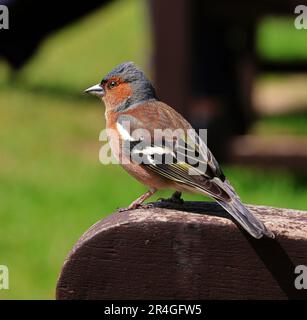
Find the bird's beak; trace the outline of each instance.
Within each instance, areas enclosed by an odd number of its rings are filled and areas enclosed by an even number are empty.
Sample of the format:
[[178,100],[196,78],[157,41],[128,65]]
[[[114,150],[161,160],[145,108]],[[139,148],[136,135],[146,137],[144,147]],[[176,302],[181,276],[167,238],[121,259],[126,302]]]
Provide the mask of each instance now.
[[99,97],[103,97],[105,95],[105,91],[104,90],[100,84],[97,84],[95,85],[91,87],[90,87],[83,92],[85,93],[92,94],[97,96]]

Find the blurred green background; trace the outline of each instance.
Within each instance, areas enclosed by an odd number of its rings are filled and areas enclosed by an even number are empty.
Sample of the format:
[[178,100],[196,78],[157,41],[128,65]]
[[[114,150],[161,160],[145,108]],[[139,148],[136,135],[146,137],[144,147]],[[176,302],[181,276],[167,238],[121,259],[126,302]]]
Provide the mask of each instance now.
[[[70,249],[83,232],[98,220],[115,211],[117,207],[124,207],[146,190],[117,165],[102,166],[97,159],[101,143],[98,139],[99,133],[104,127],[104,107],[97,99],[83,95],[83,90],[99,81],[103,75],[120,62],[133,60],[147,71],[150,60],[150,33],[145,3],[140,0],[114,1],[114,2],[48,38],[35,56],[16,78],[4,63],[0,64],[0,153],[0,216],[1,226],[0,249],[0,264],[8,265],[10,272],[10,290],[0,290],[0,299],[53,299],[57,278],[64,260]],[[246,203],[303,209],[307,208],[306,174],[296,175],[286,171],[242,168],[234,166],[224,166],[224,171]],[[273,60],[296,55],[307,57],[307,42],[301,39],[303,33],[290,26],[293,22],[283,19],[269,19],[263,22],[259,30],[258,44],[260,53]],[[307,135],[307,116],[303,115],[285,115],[281,117],[264,116],[251,131],[258,134],[285,133]],[[185,195],[185,199],[205,199],[201,196]],[[261,81],[265,84],[270,78],[264,77]],[[169,196],[168,191],[157,196]]]

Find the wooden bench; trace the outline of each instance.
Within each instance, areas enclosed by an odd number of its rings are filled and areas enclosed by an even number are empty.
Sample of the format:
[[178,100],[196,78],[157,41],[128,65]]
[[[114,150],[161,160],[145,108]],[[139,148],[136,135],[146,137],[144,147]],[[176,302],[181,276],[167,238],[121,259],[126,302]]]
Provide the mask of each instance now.
[[307,299],[307,290],[297,290],[294,285],[295,278],[299,275],[294,273],[296,265],[307,265],[307,212],[259,206],[247,206],[277,235],[275,240],[264,238],[257,240],[252,238],[231,221],[228,214],[216,203],[196,202],[186,202],[182,205],[166,202],[156,202],[153,207],[115,213],[96,223],[78,241],[66,259],[59,278],[56,291],[56,299]]

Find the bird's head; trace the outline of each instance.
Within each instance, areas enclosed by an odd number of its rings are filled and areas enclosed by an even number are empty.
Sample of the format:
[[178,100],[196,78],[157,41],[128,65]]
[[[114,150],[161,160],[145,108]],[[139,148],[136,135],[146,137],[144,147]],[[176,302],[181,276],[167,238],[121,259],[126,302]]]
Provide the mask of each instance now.
[[132,62],[127,62],[121,64],[116,67],[104,77],[100,83],[89,88],[85,92],[98,96],[103,100],[106,106],[107,110],[111,110],[116,112],[124,110],[136,104],[150,100],[155,100],[157,97],[154,89],[150,82],[142,71]]

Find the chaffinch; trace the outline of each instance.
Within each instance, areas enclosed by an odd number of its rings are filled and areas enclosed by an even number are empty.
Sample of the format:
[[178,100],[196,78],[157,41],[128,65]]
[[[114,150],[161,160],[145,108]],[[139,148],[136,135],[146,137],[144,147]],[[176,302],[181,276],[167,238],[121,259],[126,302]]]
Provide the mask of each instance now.
[[[121,163],[125,170],[143,184],[149,187],[149,191],[134,201],[127,209],[134,209],[138,207],[159,189],[169,188],[175,190],[177,195],[184,191],[209,195],[216,201],[248,232],[255,238],[260,238],[264,235],[268,237],[274,238],[274,234],[244,206],[234,189],[224,175],[218,163],[202,139],[196,134],[191,138],[192,127],[181,115],[168,105],[158,100],[154,88],[143,72],[130,61],[119,65],[104,77],[100,83],[89,88],[84,92],[96,95],[102,99],[105,104],[106,129],[114,133],[109,135],[109,141],[112,152],[116,159]],[[173,132],[179,129],[181,133],[174,136]]]

